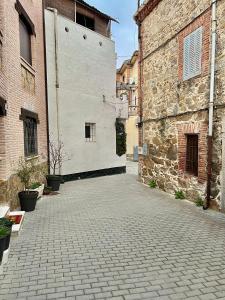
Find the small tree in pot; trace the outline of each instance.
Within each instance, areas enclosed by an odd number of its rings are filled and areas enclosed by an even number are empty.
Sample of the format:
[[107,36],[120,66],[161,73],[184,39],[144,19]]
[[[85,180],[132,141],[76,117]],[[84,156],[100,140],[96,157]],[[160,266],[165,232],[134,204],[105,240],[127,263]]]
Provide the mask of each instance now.
[[29,189],[32,177],[34,173],[38,168],[33,159],[27,160],[23,158],[20,158],[18,165],[17,172],[16,172],[21,181],[24,186],[24,190],[22,191],[18,194],[20,202],[21,208],[21,210],[28,212],[35,210],[37,200],[38,196],[38,192],[34,191],[30,191]]
[[50,164],[51,174],[47,175],[47,178],[46,176],[48,186],[52,188],[50,189],[53,191],[58,191],[60,187],[61,180],[62,180],[61,176],[56,174],[58,170],[59,174],[62,166],[62,164],[66,157],[65,158],[64,149],[64,145],[61,140],[57,143],[52,142],[54,141],[50,141],[49,144]]

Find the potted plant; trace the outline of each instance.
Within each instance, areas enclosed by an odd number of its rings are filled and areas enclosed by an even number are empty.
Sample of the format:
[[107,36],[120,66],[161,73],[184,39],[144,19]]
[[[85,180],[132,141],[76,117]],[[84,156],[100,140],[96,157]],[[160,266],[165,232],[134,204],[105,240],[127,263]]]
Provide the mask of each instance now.
[[20,179],[24,186],[24,190],[18,193],[22,212],[23,211],[29,212],[35,210],[37,200],[38,196],[38,192],[29,190],[30,184],[31,179],[36,167],[33,160],[26,160],[22,158],[19,161],[17,172],[17,175]]
[[47,182],[48,187],[50,187],[52,191],[58,191],[60,187],[60,184],[62,180],[61,176],[55,173],[60,172],[62,165],[63,162],[65,158],[64,151],[64,146],[62,142],[60,141],[57,143],[52,142],[54,141],[50,141],[49,144],[50,162],[50,166],[51,174],[50,174],[46,176]]
[[4,251],[6,251],[9,247],[10,238],[11,234],[11,229],[7,227],[3,226],[0,226],[0,261],[1,263]]
[[5,251],[6,250],[9,248],[10,240],[12,229],[12,227],[14,223],[10,220],[7,218],[0,218],[0,227],[5,227],[9,229],[10,231],[10,236],[9,234],[6,238],[6,247]]
[[37,191],[38,193],[38,199],[42,197],[44,189],[44,184],[43,184],[39,182],[34,182],[34,184],[33,182],[29,188],[30,191]]

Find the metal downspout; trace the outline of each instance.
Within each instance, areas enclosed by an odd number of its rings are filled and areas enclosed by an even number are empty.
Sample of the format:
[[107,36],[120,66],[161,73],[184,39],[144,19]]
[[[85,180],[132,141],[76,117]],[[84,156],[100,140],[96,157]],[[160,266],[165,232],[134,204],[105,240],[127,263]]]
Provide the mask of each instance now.
[[143,146],[143,102],[142,104],[143,98],[142,88],[143,70],[143,55],[142,42],[141,27],[141,23],[139,20],[138,25],[138,31],[139,49],[139,87],[138,92],[139,90],[139,95],[138,99],[139,103],[138,102],[139,108],[139,114],[140,118],[139,123],[139,146]]
[[46,106],[46,113],[47,131],[47,156],[48,170],[48,174],[50,174],[50,159],[49,142],[49,117],[48,100],[48,90],[47,73],[47,64],[46,40],[46,35],[45,18],[45,4],[46,6],[45,0],[42,0],[43,25],[43,32],[44,54],[45,74],[45,88]]
[[210,90],[209,111],[209,115],[208,142],[208,155],[207,176],[207,193],[206,202],[203,208],[204,210],[208,209],[210,205],[211,195],[211,191],[212,169],[212,151],[213,123],[214,106],[215,86],[215,72],[216,54],[216,50],[217,28],[217,23],[216,10],[217,0],[212,0],[212,39],[211,60],[211,71],[210,86]]

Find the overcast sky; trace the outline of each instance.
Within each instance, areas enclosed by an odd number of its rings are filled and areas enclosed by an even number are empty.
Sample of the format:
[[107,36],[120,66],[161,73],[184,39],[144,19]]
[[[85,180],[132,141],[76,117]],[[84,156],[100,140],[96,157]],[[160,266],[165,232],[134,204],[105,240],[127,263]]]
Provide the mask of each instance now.
[[137,38],[137,27],[133,19],[133,16],[137,8],[137,0],[84,0],[89,4],[94,6],[103,12],[118,20],[121,24],[114,23],[112,27],[112,31],[113,37],[116,43],[116,50],[118,57],[117,67],[120,67],[121,63],[125,60],[129,58],[138,47]]

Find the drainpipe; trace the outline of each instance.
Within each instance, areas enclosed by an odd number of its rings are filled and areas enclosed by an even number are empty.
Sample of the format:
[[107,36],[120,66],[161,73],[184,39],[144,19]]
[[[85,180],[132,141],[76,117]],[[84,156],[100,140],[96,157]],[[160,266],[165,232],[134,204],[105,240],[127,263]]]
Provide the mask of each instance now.
[[46,106],[46,113],[47,131],[47,156],[48,170],[48,174],[50,174],[50,159],[49,142],[49,118],[48,101],[48,97],[47,72],[47,65],[46,48],[46,36],[45,19],[45,4],[46,6],[45,0],[42,0],[42,5],[43,23],[43,35],[44,51],[44,55],[45,73],[45,88]]
[[75,5],[74,3],[75,7],[74,20],[75,24],[76,23],[76,19],[77,7],[77,2],[75,0]]
[[216,54],[216,50],[217,28],[217,19],[216,14],[217,4],[217,0],[212,0],[212,39],[211,60],[211,71],[210,86],[210,90],[209,111],[209,119],[208,140],[208,156],[207,177],[207,193],[206,202],[203,208],[204,210],[208,209],[210,205],[211,195],[211,191],[212,169],[212,149],[213,143],[212,145],[213,129],[213,120],[214,108],[215,86],[215,72]]
[[[143,105],[142,100],[143,102],[142,84],[143,74],[143,65],[142,67],[143,61],[143,53],[142,44],[141,25],[141,21],[138,21],[138,31],[139,49],[139,87],[138,91],[139,95],[139,104],[138,102],[139,108],[139,114],[140,118],[138,126],[139,128],[139,146],[142,146],[143,144]],[[140,5],[140,1],[138,1],[138,5]]]
[[58,19],[58,10],[54,8],[48,8],[48,10],[52,11],[54,14],[54,30],[55,48],[55,78],[56,96],[56,103],[57,117],[56,115],[57,121],[57,136],[58,146],[60,142],[60,135],[59,116],[59,77],[58,58]]

